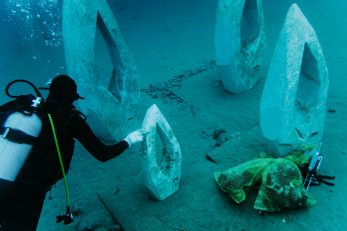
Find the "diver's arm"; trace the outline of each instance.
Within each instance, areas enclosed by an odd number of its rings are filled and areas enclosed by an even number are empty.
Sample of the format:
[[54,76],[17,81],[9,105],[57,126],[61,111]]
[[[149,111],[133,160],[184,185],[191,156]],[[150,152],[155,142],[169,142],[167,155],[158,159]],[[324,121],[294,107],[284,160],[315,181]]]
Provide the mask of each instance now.
[[126,150],[129,146],[128,142],[124,140],[112,145],[106,145],[98,139],[98,138],[91,129],[87,123],[84,119],[77,115],[71,119],[68,125],[68,132],[74,136],[87,150],[89,152],[98,160],[104,162],[116,157]]

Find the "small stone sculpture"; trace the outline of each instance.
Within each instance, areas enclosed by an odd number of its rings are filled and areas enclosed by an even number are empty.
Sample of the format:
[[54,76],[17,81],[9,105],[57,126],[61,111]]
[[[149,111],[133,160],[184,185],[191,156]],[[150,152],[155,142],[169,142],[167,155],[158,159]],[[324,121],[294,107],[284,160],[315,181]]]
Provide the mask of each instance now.
[[[144,161],[143,166],[145,177],[145,184],[146,186],[158,200],[162,200],[174,193],[179,187],[181,175],[181,161],[182,157],[180,147],[178,142],[170,126],[158,107],[154,104],[148,109],[143,122],[143,127],[148,133],[143,144],[144,152]],[[158,163],[156,141],[157,133],[163,144],[162,156],[162,160],[160,164]]]

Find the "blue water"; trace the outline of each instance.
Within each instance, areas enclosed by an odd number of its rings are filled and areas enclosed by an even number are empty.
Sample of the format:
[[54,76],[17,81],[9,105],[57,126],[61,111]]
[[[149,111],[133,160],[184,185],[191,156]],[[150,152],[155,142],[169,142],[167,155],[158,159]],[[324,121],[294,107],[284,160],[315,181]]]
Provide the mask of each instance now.
[[[82,211],[72,226],[55,225],[54,217],[64,209],[64,197],[62,184],[57,186],[55,200],[46,202],[38,230],[83,230],[81,224],[97,224],[107,230],[113,225],[108,213],[103,209],[95,195],[97,191],[104,195],[112,208],[134,230],[255,230],[260,228],[264,230],[347,230],[347,210],[345,199],[347,191],[345,172],[347,149],[347,89],[346,84],[347,68],[347,1],[343,0],[263,0],[267,48],[264,63],[264,73],[256,86],[246,93],[234,96],[224,91],[213,68],[208,72],[186,80],[180,89],[172,90],[179,96],[185,99],[186,104],[180,105],[160,97],[155,99],[142,95],[144,105],[155,103],[162,109],[180,142],[183,156],[181,189],[162,203],[152,201],[142,185],[139,160],[136,151],[131,151],[102,166],[90,157],[83,148],[77,147],[70,174],[73,203]],[[320,186],[311,191],[319,203],[312,208],[261,217],[252,208],[252,201],[237,206],[219,192],[213,181],[213,172],[224,169],[253,158],[262,150],[259,133],[252,133],[259,125],[259,103],[266,74],[279,33],[289,6],[295,2],[297,3],[315,30],[322,47],[329,70],[330,85],[327,106],[336,112],[327,114],[323,144],[324,160],[321,171],[325,174],[336,176],[335,187]],[[159,86],[175,76],[190,70],[195,70],[214,59],[214,29],[217,0],[126,0],[108,0],[117,19],[130,52],[138,69],[140,89],[145,89],[152,85]],[[38,85],[43,85],[48,79],[66,71],[62,38],[62,2],[57,0],[3,0],[0,4],[0,89],[4,89],[9,81],[19,78],[29,79]],[[235,149],[223,156],[221,164],[215,166],[205,160],[205,154],[215,150],[213,141],[209,135],[221,128],[226,130],[230,140],[235,139]],[[0,97],[0,103],[5,103],[8,99],[3,93]],[[238,137],[245,138],[245,143],[236,143]],[[98,54],[105,52],[99,44]],[[241,152],[249,150],[252,154]]]

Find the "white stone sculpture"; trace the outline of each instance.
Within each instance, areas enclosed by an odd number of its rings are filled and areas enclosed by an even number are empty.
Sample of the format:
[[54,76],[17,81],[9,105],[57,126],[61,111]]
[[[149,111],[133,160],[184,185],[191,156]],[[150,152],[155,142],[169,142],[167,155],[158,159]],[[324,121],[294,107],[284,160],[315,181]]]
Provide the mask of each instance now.
[[269,142],[269,146],[274,153],[282,156],[287,154],[304,144],[317,144],[322,140],[325,119],[327,94],[329,82],[327,65],[319,42],[316,33],[297,5],[293,3],[288,12],[277,43],[271,63],[261,100],[260,113],[260,123],[263,134]]
[[[138,74],[135,65],[126,45],[115,17],[106,0],[65,0],[63,12],[63,37],[68,74],[77,80],[80,93],[88,100],[81,102],[82,111],[88,115],[88,119],[93,129],[101,139],[113,141],[119,139],[130,130],[132,119],[137,116],[138,91]],[[106,42],[113,68],[114,69],[106,73],[98,71],[95,52],[95,42],[97,30],[100,30],[102,36]],[[105,59],[108,57],[101,57]]]
[[[144,153],[144,159],[143,166],[145,177],[145,185],[158,200],[162,200],[174,193],[179,187],[181,175],[181,161],[182,157],[179,144],[171,128],[164,116],[155,104],[148,109],[143,122],[143,128],[148,132],[143,143]],[[163,147],[161,164],[157,158],[157,153],[158,151],[156,145],[157,133],[162,141]]]
[[215,31],[215,42],[216,62],[219,74],[225,89],[230,92],[235,94],[243,92],[253,87],[259,79],[262,66],[262,61],[264,56],[265,40],[263,9],[261,0],[219,0],[217,12]]

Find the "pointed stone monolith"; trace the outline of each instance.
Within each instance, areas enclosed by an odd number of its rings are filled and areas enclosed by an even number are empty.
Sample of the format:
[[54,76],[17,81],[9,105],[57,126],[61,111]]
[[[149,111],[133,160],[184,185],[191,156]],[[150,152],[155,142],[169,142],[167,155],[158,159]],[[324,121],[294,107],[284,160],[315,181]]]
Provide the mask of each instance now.
[[304,144],[312,144],[317,145],[321,140],[323,135],[326,109],[326,105],[328,86],[329,82],[327,65],[319,42],[316,33],[297,5],[293,3],[288,12],[277,43],[271,63],[261,100],[260,113],[260,122],[263,134],[268,141],[270,147],[273,153],[283,156],[298,148]]
[[259,79],[262,66],[262,61],[264,56],[265,40],[263,9],[261,0],[219,0],[217,11],[217,17],[215,29],[215,36],[216,62],[220,77],[223,83],[224,88],[228,91],[235,94],[243,92],[253,87]]
[[[106,0],[65,0],[63,14],[63,37],[68,74],[77,80],[78,84],[79,90],[86,100],[80,103],[83,112],[87,114],[91,125],[98,136],[106,140],[113,141],[121,138],[126,134],[123,130],[129,131],[134,117],[137,116],[138,90],[138,75],[135,65],[124,40],[116,19],[111,9]],[[95,46],[95,42],[97,30],[99,30],[106,44],[109,54],[102,58],[105,63],[109,58],[113,68],[108,72],[100,72],[96,61]]]
[[[145,184],[146,186],[158,200],[162,200],[174,193],[179,187],[181,175],[181,161],[182,157],[181,153],[180,146],[170,126],[158,107],[154,104],[148,109],[143,122],[143,128],[148,132],[143,144],[144,152],[144,161],[143,166],[145,177]],[[163,146],[161,161],[161,164],[157,158],[157,152],[158,152],[156,144],[157,134],[159,135],[158,139],[161,139]]]

